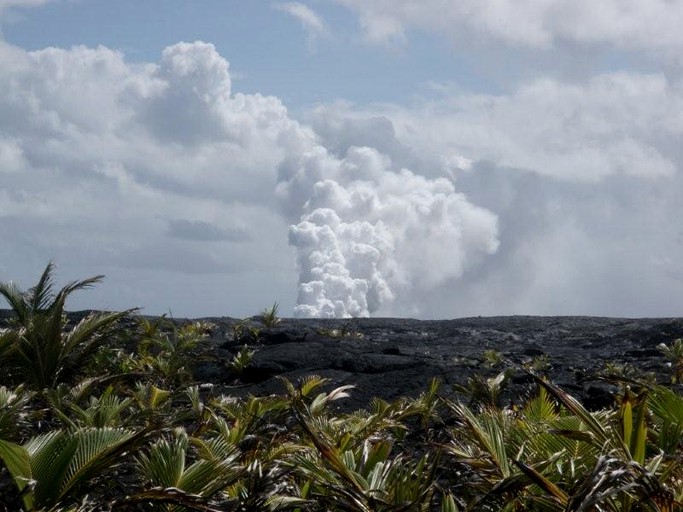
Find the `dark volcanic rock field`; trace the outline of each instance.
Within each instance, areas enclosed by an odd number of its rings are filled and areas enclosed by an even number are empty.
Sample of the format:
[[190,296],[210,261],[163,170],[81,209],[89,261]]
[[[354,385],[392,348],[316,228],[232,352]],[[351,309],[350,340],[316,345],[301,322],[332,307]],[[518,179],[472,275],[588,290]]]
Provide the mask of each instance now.
[[[276,376],[284,376],[291,380],[310,374],[316,374],[329,378],[333,387],[352,383],[357,387],[341,406],[345,410],[364,407],[374,395],[389,400],[405,395],[415,395],[426,389],[431,379],[436,377],[443,382],[442,391],[448,392],[454,384],[465,384],[468,377],[476,373],[493,376],[503,369],[487,367],[484,357],[485,350],[497,351],[513,367],[548,357],[548,372],[552,380],[593,408],[609,405],[615,387],[604,379],[605,375],[631,370],[633,376],[642,376],[649,372],[660,382],[670,382],[670,368],[657,346],[683,336],[683,319],[626,319],[579,317],[538,317],[516,316],[433,321],[389,318],[343,320],[283,320],[275,329],[262,329],[258,340],[250,345],[256,350],[252,363],[243,376],[246,385],[234,388],[231,392],[239,395],[280,393],[283,389]],[[217,362],[230,357],[241,346],[230,339],[234,320],[223,318],[206,319],[215,325],[210,339]],[[527,392],[530,378],[523,372],[514,373],[503,399],[513,400]],[[198,366],[196,375],[199,380],[221,382],[222,365],[214,363]]]
[[[240,320],[229,318],[206,318],[202,320],[212,324],[204,356],[195,368],[195,376],[198,382],[212,382],[234,396],[259,395],[284,392],[278,375],[293,380],[313,373],[329,378],[333,387],[348,384],[356,385],[350,397],[339,402],[340,409],[351,410],[366,406],[371,398],[376,396],[390,400],[406,395],[413,396],[425,390],[432,378],[439,378],[443,383],[441,391],[448,394],[454,384],[465,384],[472,374],[495,375],[505,366],[489,367],[484,357],[485,350],[496,351],[511,368],[547,358],[549,365],[547,371],[553,381],[592,408],[609,405],[614,387],[604,376],[631,370],[630,376],[643,376],[650,372],[658,382],[669,383],[671,371],[657,346],[683,336],[683,319],[626,319],[583,317],[545,317],[515,316],[434,321],[388,318],[341,320],[317,320],[283,319],[274,329],[261,328],[258,337],[246,339],[247,344],[257,352],[237,385],[225,364],[245,343],[245,338],[234,340],[234,327]],[[502,399],[516,400],[528,391],[530,378],[523,371],[515,371]],[[10,314],[0,310],[0,328]],[[70,313],[70,320],[76,321],[86,313]],[[259,320],[254,316],[250,324],[259,328]],[[180,324],[189,320],[175,319]],[[131,319],[130,328],[137,324]]]

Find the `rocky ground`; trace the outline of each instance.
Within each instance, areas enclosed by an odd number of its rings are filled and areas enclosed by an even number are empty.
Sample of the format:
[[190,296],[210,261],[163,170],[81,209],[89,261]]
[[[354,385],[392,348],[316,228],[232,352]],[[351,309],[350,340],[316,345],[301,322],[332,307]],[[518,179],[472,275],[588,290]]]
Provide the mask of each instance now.
[[[329,378],[333,387],[349,384],[356,385],[351,396],[339,404],[344,411],[363,407],[375,396],[390,400],[403,396],[414,396],[425,390],[433,377],[442,380],[442,392],[450,392],[455,384],[465,385],[472,374],[495,375],[507,365],[512,368],[532,364],[547,371],[553,381],[580,399],[590,408],[599,408],[610,404],[615,386],[604,378],[614,374],[641,377],[648,374],[660,382],[669,382],[671,371],[657,346],[683,336],[683,319],[627,319],[584,317],[547,317],[513,316],[434,321],[388,318],[341,320],[316,320],[284,319],[274,328],[264,328],[255,317],[247,323],[259,329],[258,336],[234,337],[239,320],[228,317],[201,319],[212,324],[205,359],[195,367],[195,376],[199,382],[210,382],[225,388],[225,392],[238,396],[282,393],[283,387],[277,376],[293,380],[313,373]],[[225,365],[245,343],[256,352],[237,386]],[[530,377],[521,371],[513,372],[503,400],[516,400],[528,391]],[[7,320],[9,312],[0,310],[0,324]],[[86,313],[71,313],[71,320],[76,321]],[[495,365],[497,359],[503,360],[502,365]]]
[[[415,395],[426,389],[432,378],[443,381],[442,391],[449,392],[455,383],[464,385],[472,374],[496,375],[506,364],[511,367],[535,364],[541,369],[545,366],[552,380],[581,400],[592,409],[611,404],[614,387],[606,377],[624,375],[634,377],[650,376],[661,382],[670,382],[671,370],[657,346],[683,336],[683,319],[625,319],[582,317],[545,317],[513,316],[434,321],[389,318],[342,320],[284,320],[274,328],[261,330],[257,339],[249,343],[256,352],[242,379],[246,384],[230,391],[237,395],[280,393],[283,387],[276,376],[284,376],[291,380],[313,373],[330,378],[334,387],[351,383],[357,387],[341,407],[347,411],[364,406],[375,396],[390,400],[406,395]],[[236,320],[221,318],[205,319],[214,324],[210,340],[216,357],[213,362],[198,366],[197,378],[220,383],[223,370],[221,361],[231,356],[241,346],[231,338]],[[503,400],[513,400],[527,392],[530,379],[523,371],[517,371],[512,376]],[[496,358],[504,359],[503,365],[495,366]]]

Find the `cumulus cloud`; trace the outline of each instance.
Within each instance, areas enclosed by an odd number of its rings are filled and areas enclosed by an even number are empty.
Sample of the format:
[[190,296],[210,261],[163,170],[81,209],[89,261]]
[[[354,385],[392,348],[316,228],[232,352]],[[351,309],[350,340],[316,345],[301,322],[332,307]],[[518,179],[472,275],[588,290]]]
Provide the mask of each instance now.
[[[184,309],[187,314],[227,313],[250,314],[277,297],[285,306],[297,281],[294,258],[287,246],[287,222],[273,210],[278,163],[287,155],[297,155],[312,144],[312,132],[291,119],[279,99],[232,91],[228,64],[210,43],[179,43],[164,50],[160,63],[129,64],[122,54],[103,47],[49,48],[31,53],[5,43],[0,44],[0,204],[3,243],[0,252],[0,278],[30,283],[49,259],[56,259],[67,278],[100,273],[118,277],[106,290],[93,292],[88,300],[119,297],[113,307],[148,305],[162,313],[167,307]],[[213,279],[212,289],[201,289],[198,280],[189,281],[187,294],[166,295],[162,281],[182,280],[183,273],[222,274],[221,280]],[[267,272],[277,289],[269,290],[267,297],[246,291],[245,274]],[[156,280],[149,290],[136,290],[130,275],[137,268],[155,269]],[[195,298],[213,296],[213,307]],[[231,299],[231,284],[243,293]],[[250,237],[245,236],[244,227],[249,226]]]
[[305,155],[295,164],[289,161],[281,170],[282,181],[279,192],[288,205],[303,204],[303,213],[298,223],[290,227],[290,243],[297,248],[301,271],[296,316],[333,317],[364,316],[383,310],[390,311],[396,297],[404,297],[401,302],[410,302],[416,291],[428,289],[447,280],[459,278],[469,266],[497,250],[497,218],[488,211],[472,204],[445,178],[429,179],[405,169],[394,169],[389,158],[368,147],[351,147],[342,158],[336,157],[320,146],[314,151]]
[[[385,138],[393,147],[402,147],[400,154],[438,156],[442,173],[459,172],[470,165],[471,160],[489,161],[501,166],[528,170],[568,181],[597,181],[615,174],[652,178],[672,176],[677,170],[679,156],[676,141],[683,132],[683,89],[679,82],[670,80],[661,74],[622,73],[602,74],[581,82],[571,83],[550,79],[538,79],[519,85],[508,94],[488,95],[459,93],[446,95],[407,107],[388,105],[359,109],[343,104],[320,107],[311,115],[313,127],[337,125],[342,133],[352,132],[378,116],[391,121],[394,128]],[[341,141],[348,135],[336,135],[335,139]]]
[[[163,51],[161,65],[127,63],[121,54],[105,48],[76,47],[70,50],[51,48],[34,52],[26,52],[6,44],[0,45],[0,57],[3,63],[0,84],[5,92],[0,103],[3,134],[9,134],[3,153],[21,155],[35,167],[46,166],[63,171],[67,177],[81,171],[91,178],[117,179],[187,195],[207,195],[220,200],[246,199],[263,203],[270,200],[262,189],[274,187],[276,164],[290,152],[298,153],[310,144],[311,132],[288,117],[286,109],[277,98],[231,92],[228,65],[211,44],[199,43],[179,43]],[[247,172],[251,179],[243,179]]]
[[423,304],[443,315],[446,308],[450,315],[493,314],[577,314],[623,316],[678,316],[678,303],[683,299],[680,263],[675,261],[683,246],[682,231],[674,219],[678,204],[677,195],[683,184],[680,174],[655,180],[615,175],[596,183],[556,181],[553,177],[486,165],[482,165],[460,178],[459,185],[475,201],[498,214],[500,225],[500,247],[498,252],[460,280],[433,292],[436,297],[450,288],[453,292],[447,304],[440,304],[425,295]]
[[371,41],[382,42],[404,38],[410,28],[441,32],[451,37],[463,38],[463,31],[469,37],[488,38],[523,47],[548,48],[563,42],[576,43],[584,45],[601,44],[630,49],[680,50],[683,45],[683,36],[679,28],[683,20],[683,1],[655,0],[644,2],[633,0],[604,0],[597,4],[590,0],[561,0],[552,2],[500,0],[428,0],[417,3],[411,0],[335,0],[356,11],[367,36]]
[[[423,289],[461,276],[472,264],[496,251],[496,217],[469,202],[446,177],[427,177],[408,169],[410,153],[398,164],[383,154],[399,148],[376,136],[376,149],[356,146],[362,141],[348,139],[336,149],[328,150],[313,130],[291,119],[284,105],[276,98],[233,91],[229,64],[210,43],[179,43],[163,50],[160,63],[129,63],[121,53],[102,47],[49,48],[31,53],[3,43],[0,52],[0,173],[3,178],[0,190],[1,279],[20,278],[28,282],[50,258],[61,262],[67,274],[102,273],[118,276],[117,292],[103,291],[101,297],[131,295],[121,307],[150,303],[158,307],[181,308],[188,314],[220,314],[227,310],[197,310],[207,305],[192,295],[223,297],[230,294],[231,284],[242,292],[229,302],[231,314],[250,314],[275,297],[286,307],[294,302],[299,263],[297,314],[305,316],[364,316],[377,311],[389,311],[399,293],[408,301],[413,289]],[[189,293],[169,297],[160,281],[180,282],[187,275],[221,275],[202,290],[199,278],[189,282]],[[245,276],[260,272],[271,277],[255,303],[243,303]],[[130,276],[137,270],[159,275],[148,291],[134,290]]]
[[[683,86],[665,73],[618,72],[569,81],[541,77],[512,84],[504,94],[477,94],[449,91],[406,105],[357,106],[342,102],[315,107],[304,119],[310,127],[293,119],[280,99],[234,90],[229,64],[210,43],[180,43],[164,49],[158,63],[131,63],[121,53],[102,47],[49,48],[33,52],[0,43],[0,280],[17,279],[29,286],[49,258],[57,260],[66,279],[104,273],[111,277],[106,286],[85,298],[82,306],[116,308],[152,304],[156,313],[179,309],[186,315],[252,314],[275,299],[300,316],[365,316],[373,314],[449,317],[471,314],[542,313],[635,315],[676,314],[672,305],[683,301],[683,275],[677,254],[683,249],[683,235],[677,222],[682,179]],[[529,47],[546,47],[568,41],[581,44],[603,43],[626,48],[673,49],[678,43],[665,24],[651,43],[622,21],[640,8],[630,3],[618,14],[612,36],[605,29],[592,39],[571,28],[571,17],[559,21],[547,14],[550,4],[518,4],[526,33],[509,24],[498,27],[491,3],[430,2],[424,5],[443,9],[442,17],[458,27]],[[368,17],[367,28],[391,38],[411,27],[440,28],[427,8],[412,16],[408,3],[355,2],[344,1]],[[652,20],[661,14],[657,1],[648,15]],[[575,8],[580,21],[583,2]]]
[[430,167],[454,178],[456,187],[472,203],[497,215],[499,247],[490,257],[472,259],[472,265],[458,279],[446,278],[426,290],[414,288],[411,302],[393,301],[393,314],[442,317],[488,314],[528,314],[677,315],[676,305],[683,299],[683,277],[675,257],[683,248],[683,233],[678,225],[678,192],[683,189],[683,153],[678,142],[683,134],[683,89],[680,83],[661,74],[624,73],[605,74],[573,83],[547,79],[535,79],[513,88],[509,94],[481,95],[453,92],[405,106],[383,105],[360,107],[342,103],[317,107],[309,115],[310,122],[322,135],[323,142],[342,156],[359,133],[376,123],[384,128],[376,131],[377,143],[391,157],[417,160],[413,168],[422,169]]

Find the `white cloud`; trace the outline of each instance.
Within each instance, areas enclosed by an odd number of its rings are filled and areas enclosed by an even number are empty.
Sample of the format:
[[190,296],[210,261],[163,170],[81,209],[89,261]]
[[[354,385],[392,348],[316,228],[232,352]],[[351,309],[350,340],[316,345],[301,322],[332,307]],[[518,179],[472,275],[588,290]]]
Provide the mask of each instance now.
[[340,104],[318,108],[311,116],[312,125],[325,135],[335,123],[344,135],[336,135],[335,140],[342,140],[346,133],[357,131],[367,117],[390,119],[395,127],[386,138],[394,148],[403,143],[403,154],[440,156],[443,172],[467,166],[467,160],[486,160],[502,166],[524,169],[570,181],[595,181],[616,174],[654,178],[673,175],[679,166],[676,142],[683,133],[683,86],[659,74],[612,73],[598,76],[580,83],[567,83],[549,79],[538,79],[522,85],[506,95],[453,94],[416,104],[410,107],[385,105],[355,110],[352,106]]
[[[527,314],[531,311],[537,314],[577,314],[627,316],[677,316],[677,303],[683,299],[683,284],[680,272],[681,265],[670,255],[679,254],[683,246],[682,231],[674,219],[683,182],[681,175],[654,180],[623,176],[612,176],[599,183],[561,183],[552,178],[509,170],[483,167],[459,180],[460,185],[476,201],[494,210],[500,218],[501,244],[498,253],[456,285],[458,291],[449,306],[460,314]],[[428,296],[424,305],[436,303]]]
[[[182,43],[165,49],[160,64],[130,64],[120,53],[104,48],[47,49],[31,53],[0,42],[0,183],[0,211],[2,238],[0,280],[19,279],[28,285],[48,259],[55,259],[68,277],[103,273],[120,278],[97,295],[101,300],[125,288],[135,289],[123,269],[133,274],[135,268],[153,269],[158,280],[152,289],[121,298],[116,307],[148,305],[162,313],[167,307],[201,315],[193,295],[206,293],[217,299],[212,313],[251,314],[273,300],[293,305],[296,274],[294,257],[287,245],[287,224],[273,209],[278,163],[285,157],[312,145],[312,133],[289,118],[285,107],[276,98],[232,92],[228,64],[209,43]],[[272,282],[290,287],[263,291],[267,296],[249,293],[251,304],[231,292],[231,283],[243,283],[244,271],[270,273]],[[211,290],[201,290],[190,282],[187,295],[168,296],[159,282],[180,279],[185,272],[221,274]]]
[[411,0],[335,0],[356,11],[368,38],[373,41],[382,42],[405,37],[407,31],[413,28],[438,32],[460,40],[465,37],[490,38],[514,45],[538,48],[549,48],[561,42],[584,44],[605,44],[621,48],[679,50],[683,47],[683,33],[679,30],[683,20],[683,0],[602,0],[598,2],[591,0],[557,0],[549,1],[527,0],[426,0],[419,2]]
[[[274,300],[293,308],[296,291],[296,255],[300,264],[299,315],[366,315],[374,311],[390,311],[394,297],[410,302],[411,292],[458,276],[496,250],[496,219],[491,213],[473,205],[446,178],[424,177],[395,164],[377,149],[354,147],[337,157],[321,146],[313,131],[291,119],[278,98],[233,92],[228,62],[209,43],[179,43],[163,50],[160,63],[128,63],[122,54],[106,48],[47,49],[31,52],[0,43],[0,162],[3,178],[0,187],[1,280],[18,278],[28,283],[50,258],[59,262],[67,276],[103,273],[116,276],[115,288],[96,292],[125,302],[98,306],[118,308],[151,304],[155,312],[180,309],[186,314],[250,314]],[[243,290],[245,277],[256,272],[269,276],[260,292]],[[214,309],[201,311],[196,295],[216,297]],[[169,283],[188,282],[187,294],[168,295]],[[150,272],[146,290],[134,290],[141,271]],[[186,275],[216,275],[208,290],[204,278],[186,282]]]
[[15,7],[24,8],[39,7],[51,2],[53,2],[56,0],[0,0],[0,13],[4,10]]
[[470,268],[457,279],[446,278],[426,290],[413,288],[410,302],[393,301],[393,314],[442,317],[506,314],[585,314],[626,316],[677,315],[676,305],[683,299],[683,274],[680,261],[671,256],[683,251],[683,233],[678,223],[679,196],[683,186],[683,154],[679,142],[683,133],[683,88],[681,83],[659,74],[611,73],[572,83],[548,79],[535,79],[513,89],[509,94],[481,95],[454,92],[407,106],[388,104],[364,107],[341,103],[317,107],[307,116],[325,144],[341,155],[370,129],[374,134],[373,143],[400,161],[413,161],[412,166],[424,174],[454,176],[457,190],[467,195],[468,201],[497,215],[499,248],[492,256],[472,259]]
[[22,15],[21,10],[31,8],[38,8],[50,3],[54,3],[60,0],[0,0],[0,40],[3,40],[3,33],[2,28],[3,24],[12,23],[20,20]]
[[313,42],[318,37],[328,33],[328,29],[322,18],[306,5],[300,2],[286,2],[274,4],[275,8],[292,16],[298,20],[306,31],[309,37],[309,42]]
[[23,151],[18,141],[11,139],[0,139],[0,173],[15,173],[23,171],[26,167],[26,161],[24,157]]
[[[683,273],[677,256],[683,249],[683,234],[677,224],[682,179],[683,84],[663,73],[606,73],[572,82],[539,77],[512,86],[504,95],[449,92],[408,105],[355,106],[342,103],[320,106],[308,115],[311,128],[294,121],[279,98],[234,91],[228,62],[209,43],[180,43],[164,50],[158,63],[131,63],[121,54],[104,47],[49,48],[31,53],[0,42],[0,280],[17,279],[29,286],[49,258],[57,260],[66,279],[104,273],[111,277],[105,285],[82,300],[83,307],[151,306],[156,313],[170,309],[189,314],[252,314],[278,299],[284,310],[294,308],[298,281],[298,315],[398,314],[431,317],[511,313],[672,314],[683,298]],[[566,39],[589,44],[587,36],[569,36],[536,14],[545,10],[522,3],[520,15],[531,29],[522,44],[543,47]],[[396,2],[396,11],[377,14],[386,17],[389,36],[407,29],[407,3]],[[509,42],[524,35],[508,34],[483,10],[485,33]],[[673,49],[678,42],[640,43],[632,33],[632,47]],[[620,36],[603,33],[593,41],[627,47]],[[415,18],[420,27],[433,27],[424,12]],[[453,4],[426,3],[443,9],[447,19]]]

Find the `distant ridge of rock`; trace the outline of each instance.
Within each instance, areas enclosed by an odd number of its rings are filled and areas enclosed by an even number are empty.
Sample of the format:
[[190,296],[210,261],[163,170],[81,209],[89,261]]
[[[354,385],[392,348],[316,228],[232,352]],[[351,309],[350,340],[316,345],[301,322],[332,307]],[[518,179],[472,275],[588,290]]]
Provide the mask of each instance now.
[[[425,391],[432,377],[441,379],[445,391],[453,384],[463,384],[474,374],[496,375],[502,368],[486,368],[484,351],[494,351],[509,364],[520,366],[547,357],[550,378],[592,408],[610,405],[615,387],[600,378],[609,363],[613,369],[636,369],[640,377],[650,371],[659,382],[669,383],[670,370],[657,346],[683,336],[683,318],[635,319],[620,318],[508,316],[419,321],[411,319],[381,318],[342,320],[284,320],[276,329],[264,330],[250,369],[254,381],[243,391],[255,394],[280,392],[282,388],[276,376],[280,375],[292,379],[313,373],[330,378],[334,386],[352,384],[357,385],[345,408],[363,407],[374,395],[388,400]],[[528,391],[529,379],[522,373],[512,378],[506,397],[511,400]],[[331,333],[338,335],[344,330],[350,334],[345,337],[332,337]],[[209,319],[220,326],[220,319]]]
[[[609,405],[614,387],[600,377],[609,363],[614,369],[634,367],[641,376],[650,371],[658,382],[669,383],[670,368],[656,346],[683,337],[683,318],[609,318],[578,316],[545,317],[531,316],[466,318],[450,320],[420,320],[396,318],[373,318],[344,320],[284,319],[274,328],[261,328],[258,338],[247,342],[256,351],[251,364],[243,375],[244,386],[230,388],[225,380],[225,364],[246,340],[233,340],[234,327],[239,320],[230,317],[197,319],[214,324],[209,334],[210,359],[196,367],[196,380],[226,385],[227,392],[239,395],[281,393],[283,388],[278,375],[293,380],[313,373],[329,378],[333,387],[349,384],[355,385],[352,395],[340,405],[345,411],[363,407],[375,396],[390,400],[403,396],[414,396],[426,389],[432,378],[441,379],[444,392],[454,384],[463,384],[474,374],[495,375],[502,368],[486,368],[483,351],[494,351],[509,364],[520,365],[547,357],[550,378],[592,408]],[[528,381],[522,373],[513,377],[505,398],[511,400],[528,391]],[[8,310],[0,310],[0,327],[10,317]],[[89,312],[69,313],[70,320],[76,321]],[[180,324],[188,319],[173,319]],[[258,327],[256,316],[251,323]]]

